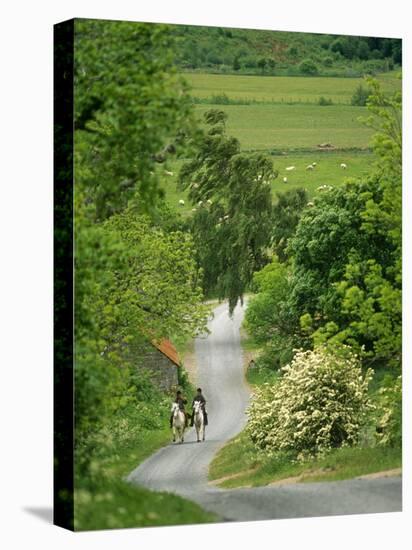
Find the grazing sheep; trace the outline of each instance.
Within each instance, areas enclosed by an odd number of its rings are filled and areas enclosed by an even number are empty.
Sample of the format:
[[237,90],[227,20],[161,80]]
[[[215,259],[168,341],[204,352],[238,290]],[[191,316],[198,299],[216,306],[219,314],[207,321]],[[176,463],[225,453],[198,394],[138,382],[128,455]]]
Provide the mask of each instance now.
[[290,171],[295,170],[295,166],[288,166],[290,167],[286,167],[286,171]]
[[346,169],[347,167],[346,163],[341,163],[340,166],[342,169]]
[[201,199],[198,203],[198,206],[202,206],[203,202]]
[[314,206],[314,203],[313,202],[309,202],[308,201],[307,206],[312,207]]
[[314,168],[312,164],[311,164],[307,166],[306,169],[307,170],[313,170]]
[[316,167],[317,163],[316,162],[312,162],[312,166],[315,167]]
[[225,220],[229,219],[229,215],[225,215],[223,219]]
[[209,199],[208,198],[207,202],[210,206],[212,203],[213,202]]
[[185,206],[185,201],[182,199],[179,200],[179,205],[183,206],[184,204]]
[[287,183],[288,180],[287,177],[283,177],[283,182],[286,183]]
[[165,170],[165,174],[169,176],[173,176],[173,172]]

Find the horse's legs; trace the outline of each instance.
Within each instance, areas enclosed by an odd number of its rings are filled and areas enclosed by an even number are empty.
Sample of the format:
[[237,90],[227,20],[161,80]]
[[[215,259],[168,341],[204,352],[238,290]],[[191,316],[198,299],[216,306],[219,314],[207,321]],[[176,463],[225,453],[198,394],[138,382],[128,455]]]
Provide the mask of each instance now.
[[203,441],[205,441],[205,424],[203,424],[203,435],[202,433],[203,437]]

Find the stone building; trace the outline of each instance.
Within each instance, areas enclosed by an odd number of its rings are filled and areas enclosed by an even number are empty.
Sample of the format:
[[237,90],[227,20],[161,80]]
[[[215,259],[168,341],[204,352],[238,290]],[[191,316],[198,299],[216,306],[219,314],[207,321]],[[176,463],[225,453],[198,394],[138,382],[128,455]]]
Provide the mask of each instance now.
[[167,391],[178,385],[178,369],[180,365],[180,358],[172,342],[166,339],[158,341],[153,341],[140,349],[137,366],[146,370],[150,371],[153,377],[153,382],[162,389]]

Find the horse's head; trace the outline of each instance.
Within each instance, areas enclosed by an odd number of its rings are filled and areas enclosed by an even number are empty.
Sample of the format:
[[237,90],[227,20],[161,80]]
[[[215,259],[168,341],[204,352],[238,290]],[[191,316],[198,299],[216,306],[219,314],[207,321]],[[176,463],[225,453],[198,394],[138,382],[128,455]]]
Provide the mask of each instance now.
[[195,401],[193,407],[195,414],[199,414],[200,413],[202,409],[201,408],[201,402],[199,401]]
[[178,404],[174,402],[172,405],[171,409],[171,413],[172,413],[175,418],[179,410],[179,408]]

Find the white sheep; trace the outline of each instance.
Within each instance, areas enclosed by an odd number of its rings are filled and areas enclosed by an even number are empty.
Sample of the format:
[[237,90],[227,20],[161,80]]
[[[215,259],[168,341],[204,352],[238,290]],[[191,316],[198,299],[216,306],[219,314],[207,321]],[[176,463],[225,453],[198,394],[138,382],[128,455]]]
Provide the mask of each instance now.
[[179,205],[184,206],[185,205],[185,201],[182,199],[179,200]]
[[312,166],[315,167],[316,167],[317,163],[316,162],[312,162]]
[[198,210],[196,208],[192,208],[192,212],[196,212]]
[[346,169],[347,167],[346,163],[341,163],[340,166],[342,169]]
[[203,202],[201,199],[198,203],[198,206],[202,206]]
[[229,219],[229,215],[225,215],[223,219],[225,220]]
[[283,182],[286,183],[287,183],[288,179],[287,177],[283,177]]
[[314,203],[313,202],[309,202],[308,201],[307,206],[312,207],[314,206]]
[[212,201],[209,199],[208,198],[207,203],[210,205],[212,205]]
[[286,171],[290,171],[295,170],[295,166],[288,166],[290,167],[286,167]]
[[169,176],[173,176],[173,172],[165,170],[165,174]]
[[306,169],[307,170],[313,170],[314,168],[312,164],[311,164],[307,166]]

